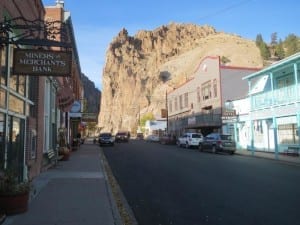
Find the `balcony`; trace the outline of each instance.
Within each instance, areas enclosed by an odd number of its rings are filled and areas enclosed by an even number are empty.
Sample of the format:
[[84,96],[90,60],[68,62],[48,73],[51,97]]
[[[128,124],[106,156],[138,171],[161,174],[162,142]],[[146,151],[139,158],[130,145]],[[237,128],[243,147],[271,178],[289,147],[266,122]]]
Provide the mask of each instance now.
[[300,102],[300,84],[296,85],[295,85],[282,88],[274,90],[273,92],[271,91],[265,92],[251,96],[251,110],[256,110],[268,108],[276,106],[285,105],[291,104],[296,102]]

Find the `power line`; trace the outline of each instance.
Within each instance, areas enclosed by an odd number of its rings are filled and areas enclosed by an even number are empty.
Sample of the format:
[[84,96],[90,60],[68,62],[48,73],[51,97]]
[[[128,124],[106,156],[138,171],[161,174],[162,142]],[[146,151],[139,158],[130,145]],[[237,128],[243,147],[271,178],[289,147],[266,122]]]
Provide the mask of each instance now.
[[229,6],[219,10],[210,14],[208,14],[204,16],[199,18],[199,20],[207,19],[208,18],[224,13],[231,10],[232,9],[238,7],[251,1],[253,0],[244,0],[246,1],[242,1],[235,4],[233,4]]

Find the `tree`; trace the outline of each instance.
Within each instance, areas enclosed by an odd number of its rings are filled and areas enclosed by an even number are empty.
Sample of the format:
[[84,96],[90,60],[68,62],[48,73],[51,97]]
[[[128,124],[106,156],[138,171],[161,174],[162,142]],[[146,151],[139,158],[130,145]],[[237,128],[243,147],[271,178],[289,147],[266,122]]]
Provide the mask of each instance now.
[[146,121],[150,120],[151,121],[155,120],[155,118],[152,112],[149,112],[147,113],[141,117],[140,125],[143,127],[145,126]]
[[286,49],[286,56],[289,56],[296,53],[300,51],[300,43],[299,45],[300,40],[299,37],[298,37],[294,34],[289,34],[285,40],[284,43],[284,45]]
[[277,32],[275,32],[271,34],[271,46],[274,46],[278,44],[277,39]]
[[280,38],[279,42],[275,47],[275,56],[279,58],[277,59],[283,59],[285,56],[285,54],[282,41]]
[[256,37],[256,44],[258,48],[261,44],[262,43],[264,42],[261,34],[258,34]]
[[224,64],[231,62],[230,59],[226,58],[228,57],[222,56],[221,58],[221,62]]
[[266,43],[264,42],[261,34],[258,34],[256,38],[256,44],[257,46],[260,50],[261,56],[262,56],[264,60],[266,60],[270,58],[270,52],[268,47]]

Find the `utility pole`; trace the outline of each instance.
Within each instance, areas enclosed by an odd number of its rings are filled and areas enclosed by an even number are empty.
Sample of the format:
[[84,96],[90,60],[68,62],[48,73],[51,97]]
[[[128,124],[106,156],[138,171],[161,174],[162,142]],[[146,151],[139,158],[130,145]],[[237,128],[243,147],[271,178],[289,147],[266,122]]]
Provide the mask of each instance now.
[[168,102],[167,89],[166,90],[166,95],[165,93],[166,103],[166,134],[168,134]]

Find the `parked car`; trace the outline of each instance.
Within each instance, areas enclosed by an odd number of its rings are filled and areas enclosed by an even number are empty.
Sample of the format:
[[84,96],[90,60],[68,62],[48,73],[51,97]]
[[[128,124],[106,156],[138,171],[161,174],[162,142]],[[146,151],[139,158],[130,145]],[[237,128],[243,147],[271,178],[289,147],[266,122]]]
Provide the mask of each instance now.
[[203,135],[200,133],[185,133],[177,139],[177,144],[179,147],[184,146],[187,148],[193,147],[197,147],[198,149],[199,143],[201,143],[203,140]]
[[106,133],[102,133],[99,135],[98,142],[100,146],[107,145],[113,146],[114,144],[114,140],[115,142],[114,138],[110,132],[104,132]]
[[140,140],[143,140],[144,138],[144,137],[143,133],[137,133],[137,134],[136,138]]
[[199,143],[199,150],[201,151],[205,150],[209,150],[214,153],[221,152],[228,152],[233,155],[236,150],[236,144],[234,140],[233,139],[232,135],[228,134],[214,133],[210,133],[212,134],[208,134],[204,139],[203,142]]
[[116,133],[115,138],[115,142],[128,142],[130,138],[130,133],[127,131],[120,131]]
[[176,142],[176,137],[171,135],[164,135],[159,138],[159,142],[162,144],[174,144],[175,146]]
[[159,142],[159,136],[150,134],[151,135],[146,136],[145,140],[151,142]]

